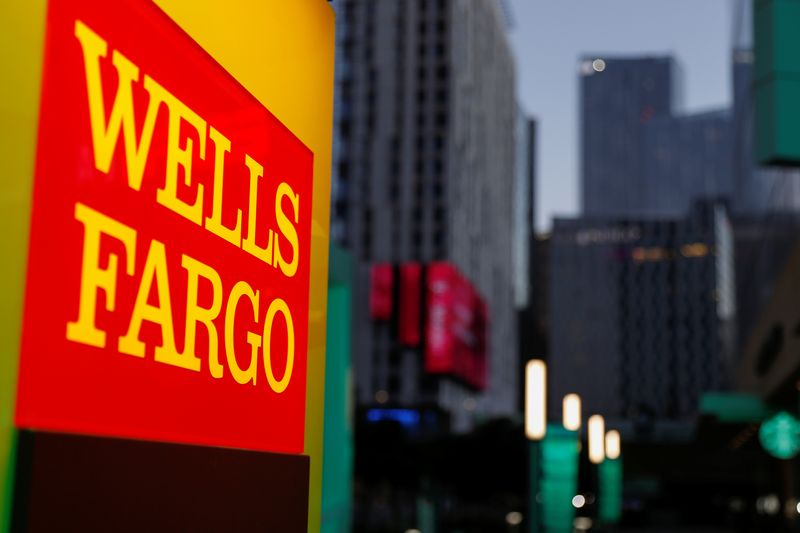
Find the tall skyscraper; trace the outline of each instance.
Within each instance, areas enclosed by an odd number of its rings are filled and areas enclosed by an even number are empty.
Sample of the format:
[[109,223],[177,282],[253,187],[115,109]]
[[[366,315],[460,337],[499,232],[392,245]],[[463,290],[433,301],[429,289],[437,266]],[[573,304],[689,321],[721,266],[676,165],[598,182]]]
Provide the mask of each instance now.
[[735,305],[732,232],[723,204],[701,201],[682,218],[648,219],[593,217],[555,220],[551,242],[550,295],[551,329],[551,403],[557,411],[562,396],[573,391],[582,395],[587,405],[610,418],[652,422],[686,420],[695,414],[701,393],[725,386],[734,339]]
[[[412,405],[421,402],[436,404],[450,414],[455,428],[466,429],[476,414],[509,414],[514,408],[516,354],[512,246],[514,176],[515,72],[502,12],[497,0],[341,0],[335,3],[338,27],[336,93],[337,106],[333,196],[333,236],[358,259],[353,342],[357,398],[360,404]],[[488,390],[482,396],[447,378],[427,380],[419,353],[399,349],[390,325],[372,321],[367,307],[370,270],[372,263],[414,261],[425,263],[445,259],[455,264],[488,301],[491,328]]]
[[[735,214],[753,214],[773,210],[795,209],[800,203],[800,196],[786,187],[787,171],[755,169],[752,154],[752,54],[747,48],[735,48],[732,53],[731,76],[734,104],[729,108],[694,114],[677,113],[674,104],[681,92],[679,69],[671,58],[585,59],[580,64],[582,127],[582,176],[584,213],[588,215],[635,216],[643,214],[678,217],[685,214],[693,202],[702,199],[728,199]],[[740,18],[748,19],[746,8]],[[737,38],[737,46],[747,39]]]
[[644,158],[642,212],[664,216],[680,217],[688,212],[693,202],[699,199],[720,198],[731,198],[735,195],[734,171],[734,135],[732,115],[728,109],[688,115],[666,116],[653,119],[644,127]]
[[538,298],[545,293],[536,283],[536,264],[535,249],[536,245],[535,234],[536,147],[537,135],[537,124],[520,109],[518,115],[515,134],[516,138],[514,200],[513,248],[514,270],[514,302],[517,314],[518,344],[519,356],[517,384],[518,390],[518,405],[521,409],[524,393],[524,364],[531,358],[542,358],[545,354],[536,352],[537,322],[536,306]]
[[517,116],[515,134],[515,170],[513,209],[514,209],[513,236],[514,286],[514,302],[517,309],[523,309],[529,306],[532,297],[531,258],[534,235],[535,213],[535,194],[536,178],[535,174],[536,158],[536,121],[530,118],[520,109]]
[[586,57],[580,63],[580,115],[581,119],[582,207],[585,215],[628,215],[642,212],[644,199],[644,129],[651,120],[671,115],[674,102],[678,95],[676,90],[678,74],[674,61],[668,57],[622,58]]

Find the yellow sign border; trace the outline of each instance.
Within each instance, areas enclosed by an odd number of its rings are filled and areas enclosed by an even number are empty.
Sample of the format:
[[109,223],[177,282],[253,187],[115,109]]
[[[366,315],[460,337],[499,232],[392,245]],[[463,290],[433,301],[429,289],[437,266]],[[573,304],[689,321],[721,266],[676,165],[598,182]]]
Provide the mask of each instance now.
[[[319,531],[321,493],[327,287],[333,99],[334,40],[334,13],[326,0],[279,0],[241,1],[222,4],[205,0],[154,0],[178,24],[314,152],[314,184],[313,203],[305,453],[311,460],[308,531]],[[0,241],[0,295],[0,463],[0,531],[8,530],[12,474],[13,413],[27,252],[31,194],[33,178],[47,0],[30,0],[23,2],[4,2],[0,8],[0,42],[4,51],[0,65],[8,83],[0,84],[0,160],[3,170],[0,180],[0,220],[4,236]]]

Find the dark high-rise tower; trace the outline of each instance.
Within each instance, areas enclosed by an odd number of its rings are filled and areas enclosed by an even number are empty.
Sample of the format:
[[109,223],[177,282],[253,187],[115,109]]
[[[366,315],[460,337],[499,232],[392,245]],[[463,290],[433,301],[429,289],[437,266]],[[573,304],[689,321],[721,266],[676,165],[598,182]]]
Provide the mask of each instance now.
[[641,212],[643,207],[644,143],[644,128],[653,119],[671,114],[674,95],[673,85],[676,76],[673,59],[668,56],[626,59],[608,58],[586,58],[580,62],[581,89],[580,98],[582,168],[582,208],[585,215],[626,215]]
[[733,233],[723,204],[699,201],[683,216],[674,218],[588,217],[555,220],[550,244],[551,403],[553,416],[560,415],[560,398],[568,392],[578,392],[592,409],[614,420],[688,420],[695,415],[701,394],[724,387],[730,371],[735,315],[735,291],[733,269]]

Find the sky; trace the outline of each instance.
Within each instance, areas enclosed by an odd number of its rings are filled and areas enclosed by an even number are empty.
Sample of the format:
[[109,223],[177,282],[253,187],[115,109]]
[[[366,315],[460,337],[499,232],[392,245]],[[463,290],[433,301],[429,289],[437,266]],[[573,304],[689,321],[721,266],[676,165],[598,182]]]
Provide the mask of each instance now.
[[575,216],[579,211],[578,92],[577,59],[584,55],[673,55],[681,66],[683,91],[681,112],[691,112],[729,106],[731,98],[729,58],[732,38],[733,0],[507,0],[512,12],[511,41],[516,56],[518,97],[523,109],[538,120],[539,134],[537,149],[536,227],[538,231],[548,231],[553,216]]

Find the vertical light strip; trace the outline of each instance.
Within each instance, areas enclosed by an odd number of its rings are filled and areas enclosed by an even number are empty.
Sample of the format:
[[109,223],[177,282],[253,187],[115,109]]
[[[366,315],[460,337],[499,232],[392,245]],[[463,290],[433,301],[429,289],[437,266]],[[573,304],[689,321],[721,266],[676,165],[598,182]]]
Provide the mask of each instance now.
[[604,442],[605,438],[605,426],[603,417],[599,415],[594,415],[589,418],[588,423],[589,458],[592,463],[597,464],[602,463],[605,458]]
[[562,411],[563,427],[570,431],[576,431],[580,429],[581,425],[581,400],[579,395],[575,394],[568,394],[563,398]]
[[531,440],[540,440],[544,438],[546,431],[546,366],[544,362],[540,360],[529,360],[526,366],[526,390],[525,413],[525,433],[527,438]]
[[616,430],[611,430],[606,433],[605,440],[605,449],[606,457],[611,460],[615,460],[619,458],[621,454],[621,440],[619,432]]

